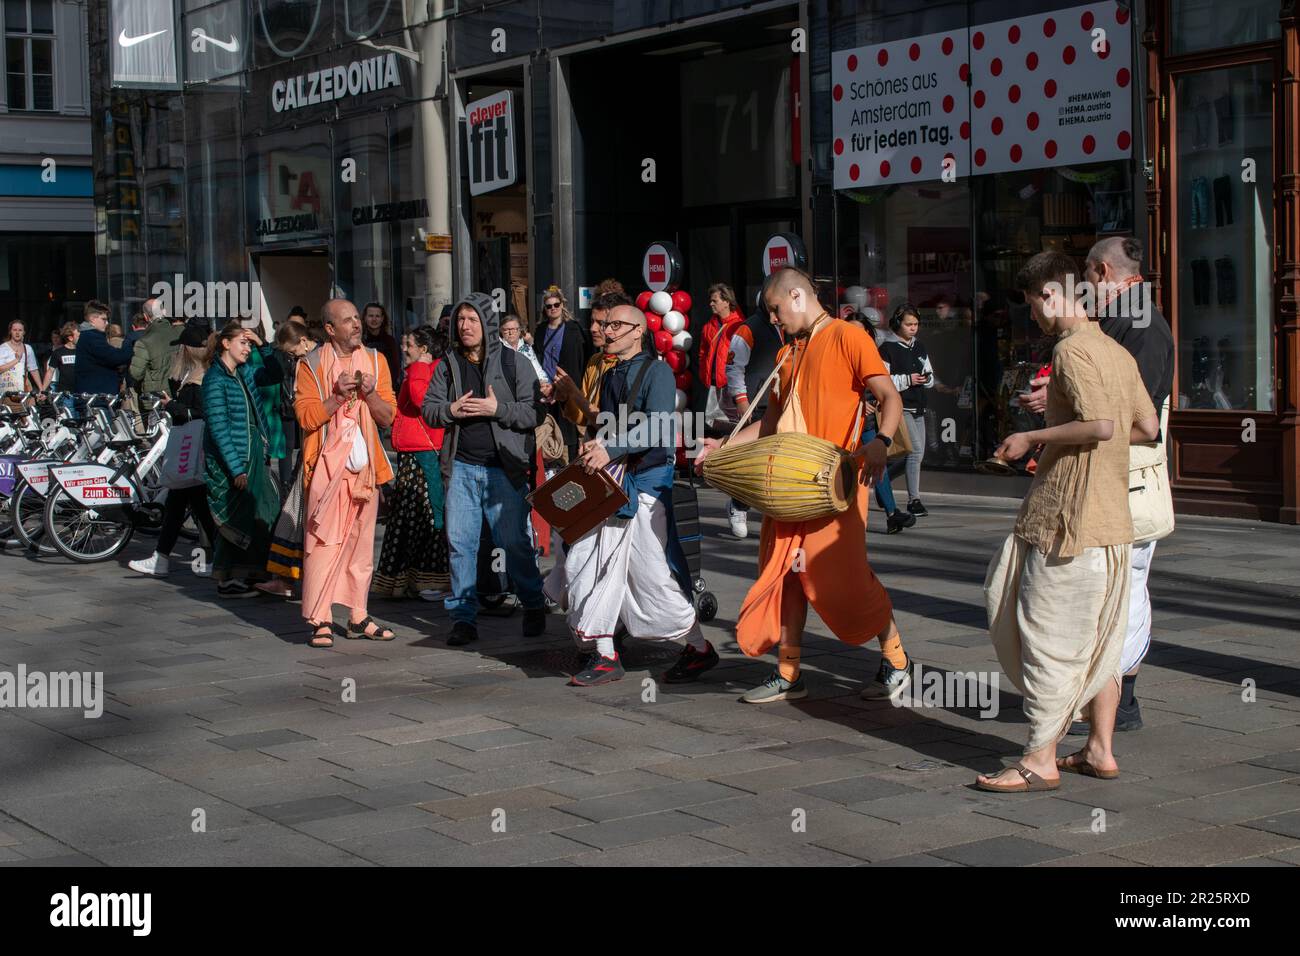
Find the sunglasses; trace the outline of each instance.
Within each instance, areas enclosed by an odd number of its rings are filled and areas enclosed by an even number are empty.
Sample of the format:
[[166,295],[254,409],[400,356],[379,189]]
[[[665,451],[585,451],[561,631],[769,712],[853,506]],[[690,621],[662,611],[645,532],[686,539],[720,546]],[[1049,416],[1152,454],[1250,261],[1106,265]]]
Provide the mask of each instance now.
[[545,306],[546,310],[559,309],[562,307],[562,304],[558,302],[554,302],[550,303],[546,303]]

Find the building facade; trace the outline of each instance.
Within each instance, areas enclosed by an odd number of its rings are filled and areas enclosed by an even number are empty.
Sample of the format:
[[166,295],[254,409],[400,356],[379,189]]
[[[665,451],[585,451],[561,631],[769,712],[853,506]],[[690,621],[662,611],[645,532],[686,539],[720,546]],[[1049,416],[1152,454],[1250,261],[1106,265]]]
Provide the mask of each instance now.
[[578,312],[592,286],[610,275],[639,292],[643,250],[659,239],[680,247],[694,326],[708,318],[704,292],[713,282],[731,283],[748,312],[763,280],[766,241],[775,234],[800,235],[827,304],[889,311],[904,300],[916,305],[941,386],[932,391],[927,466],[951,488],[1020,490],[1015,478],[993,486],[972,471],[1014,424],[1009,398],[1051,350],[1012,287],[1015,272],[1032,253],[1053,248],[1081,257],[1100,236],[1135,236],[1144,244],[1149,291],[1174,328],[1178,360],[1168,441],[1179,509],[1296,523],[1300,197],[1296,12],[1293,0],[1243,0],[1226,13],[1208,0],[936,0],[750,0],[520,0],[471,4],[425,0],[187,0],[181,6],[173,89],[115,83],[109,7],[91,23],[100,292],[127,308],[161,277],[258,281],[265,309],[277,319],[293,304],[315,309],[332,294],[383,302],[400,327],[432,319],[451,298],[471,289],[498,291],[510,308],[535,324],[543,291],[558,285]]
[[94,296],[94,210],[91,167],[90,96],[87,63],[86,3],[69,0],[9,0],[0,6],[0,72],[5,78],[0,87],[0,309],[6,320],[21,319],[27,324],[27,340],[39,349],[49,345],[51,331],[68,318],[80,319],[82,302]]

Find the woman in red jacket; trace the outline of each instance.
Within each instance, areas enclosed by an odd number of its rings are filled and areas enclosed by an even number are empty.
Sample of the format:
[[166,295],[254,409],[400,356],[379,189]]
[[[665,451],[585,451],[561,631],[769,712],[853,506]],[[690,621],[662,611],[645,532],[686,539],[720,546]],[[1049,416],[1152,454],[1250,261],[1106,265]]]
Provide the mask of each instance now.
[[380,561],[372,582],[372,592],[383,597],[422,597],[430,601],[443,599],[449,587],[449,562],[443,510],[444,494],[438,454],[443,442],[443,429],[427,426],[420,410],[434,370],[446,348],[446,338],[430,327],[419,327],[402,337],[402,351],[407,363],[397,402],[397,410],[392,429],[392,444],[398,455],[396,490],[385,529]]

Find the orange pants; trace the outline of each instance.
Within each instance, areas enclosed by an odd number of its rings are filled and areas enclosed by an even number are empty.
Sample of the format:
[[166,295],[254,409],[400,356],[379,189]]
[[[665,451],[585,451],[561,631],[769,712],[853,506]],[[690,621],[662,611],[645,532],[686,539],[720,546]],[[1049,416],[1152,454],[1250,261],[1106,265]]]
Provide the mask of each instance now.
[[[348,472],[342,477],[335,501],[325,507],[320,535],[307,531],[304,538],[302,613],[306,620],[316,622],[332,620],[332,605],[343,605],[362,615],[366,613],[374,563],[375,532],[379,495],[377,488],[366,502],[353,500],[353,486],[359,477]],[[326,545],[323,541],[339,542]]]
[[892,615],[892,603],[867,561],[865,534],[870,493],[859,486],[853,506],[838,515],[802,523],[785,523],[764,517],[760,539],[759,577],[742,604],[736,627],[738,645],[749,656],[760,656],[778,644],[780,638],[783,583],[789,573],[800,583],[803,595],[837,639],[856,646],[867,642],[887,627]]

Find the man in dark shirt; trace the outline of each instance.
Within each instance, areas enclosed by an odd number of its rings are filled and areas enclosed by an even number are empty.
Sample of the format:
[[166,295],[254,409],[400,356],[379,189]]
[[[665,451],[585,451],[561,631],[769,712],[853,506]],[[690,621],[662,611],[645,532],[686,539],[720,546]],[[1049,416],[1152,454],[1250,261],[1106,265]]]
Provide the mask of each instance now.
[[477,590],[479,546],[484,520],[489,525],[494,545],[504,553],[505,569],[524,608],[523,636],[536,636],[545,632],[545,599],[528,528],[530,509],[525,497],[535,452],[533,437],[540,420],[540,385],[530,362],[502,345],[499,335],[500,315],[489,296],[472,292],[454,309],[451,329],[456,345],[435,368],[421,411],[428,425],[447,429],[440,455],[446,491],[446,509],[452,595],[444,603],[453,624],[449,645],[460,646],[477,639]]
[[[1158,414],[1171,394],[1174,370],[1174,344],[1170,325],[1149,297],[1149,290],[1142,287],[1141,265],[1143,245],[1132,237],[1106,237],[1092,246],[1085,264],[1084,277],[1094,294],[1095,316],[1103,332],[1124,347],[1135,359],[1142,381]],[[1135,696],[1136,677],[1141,662],[1149,648],[1152,622],[1148,577],[1156,541],[1135,542],[1132,548],[1132,566],[1128,625],[1122,659],[1123,683],[1115,728],[1118,732],[1142,728],[1140,707]],[[1040,386],[1020,403],[1033,412],[1045,409],[1048,379],[1039,379]],[[1087,722],[1076,722],[1070,727],[1070,734],[1087,734]],[[1163,445],[1166,416],[1161,413],[1161,433],[1158,440]]]

